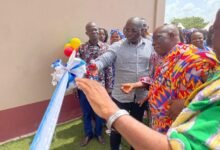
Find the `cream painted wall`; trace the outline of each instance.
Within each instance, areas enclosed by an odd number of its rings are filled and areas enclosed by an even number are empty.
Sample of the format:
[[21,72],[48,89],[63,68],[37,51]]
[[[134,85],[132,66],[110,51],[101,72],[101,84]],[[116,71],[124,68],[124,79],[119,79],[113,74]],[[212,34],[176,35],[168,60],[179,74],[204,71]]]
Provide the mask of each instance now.
[[89,21],[95,21],[100,26],[108,29],[113,28],[118,28],[122,29],[126,21],[129,17],[136,16],[144,17],[147,19],[152,31],[155,25],[163,24],[164,12],[164,0],[160,0],[159,6],[155,6],[156,2],[155,0],[61,0],[0,0],[0,56],[1,70],[0,81],[1,85],[0,90],[0,110],[11,108],[44,100],[50,99],[54,89],[51,84],[51,78],[50,74],[52,70],[49,65],[57,58],[60,58],[66,61],[63,52],[63,45],[72,37],[78,37],[83,41],[87,40],[84,29],[85,24]]

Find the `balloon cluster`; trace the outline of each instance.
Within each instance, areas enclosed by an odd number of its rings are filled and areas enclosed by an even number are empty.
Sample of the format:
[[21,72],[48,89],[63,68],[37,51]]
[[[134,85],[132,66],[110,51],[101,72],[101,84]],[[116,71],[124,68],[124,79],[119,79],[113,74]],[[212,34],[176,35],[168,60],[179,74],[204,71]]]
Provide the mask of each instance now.
[[81,43],[80,39],[78,38],[72,38],[69,43],[65,44],[64,49],[64,54],[68,57],[70,57],[73,51],[77,51]]

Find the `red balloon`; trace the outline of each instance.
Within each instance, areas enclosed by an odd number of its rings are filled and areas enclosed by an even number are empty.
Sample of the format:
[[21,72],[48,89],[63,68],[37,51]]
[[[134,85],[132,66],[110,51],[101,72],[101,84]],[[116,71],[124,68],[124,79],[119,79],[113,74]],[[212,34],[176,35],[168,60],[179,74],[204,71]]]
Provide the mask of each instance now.
[[71,53],[72,55],[73,49],[70,47],[66,47],[64,50],[64,54],[68,57],[70,57]]

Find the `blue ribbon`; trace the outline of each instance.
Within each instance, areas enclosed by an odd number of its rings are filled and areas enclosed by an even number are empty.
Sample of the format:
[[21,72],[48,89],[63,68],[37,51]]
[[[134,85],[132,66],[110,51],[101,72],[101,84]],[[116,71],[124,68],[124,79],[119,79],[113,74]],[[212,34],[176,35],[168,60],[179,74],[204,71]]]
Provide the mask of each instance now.
[[68,65],[63,64],[61,60],[56,60],[52,65],[53,68],[60,67],[65,70],[64,74],[58,84],[53,94],[49,104],[44,115],[36,134],[34,138],[30,147],[30,150],[49,150],[52,139],[54,133],[58,118],[61,108],[63,101],[63,97],[64,99],[65,92],[71,82],[75,82],[75,78],[79,75],[71,73],[74,71],[74,70],[86,64],[82,59],[78,64],[76,64],[69,70],[64,68]]

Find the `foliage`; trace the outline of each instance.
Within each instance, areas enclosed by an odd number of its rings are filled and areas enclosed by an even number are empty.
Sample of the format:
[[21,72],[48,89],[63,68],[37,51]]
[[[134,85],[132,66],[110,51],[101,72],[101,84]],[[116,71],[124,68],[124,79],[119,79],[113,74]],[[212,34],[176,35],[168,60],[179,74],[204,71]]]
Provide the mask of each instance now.
[[203,18],[199,17],[194,17],[195,16],[191,17],[177,18],[175,18],[170,22],[174,24],[182,23],[183,26],[187,29],[195,28],[200,29],[204,28],[208,23],[209,22],[205,22]]

